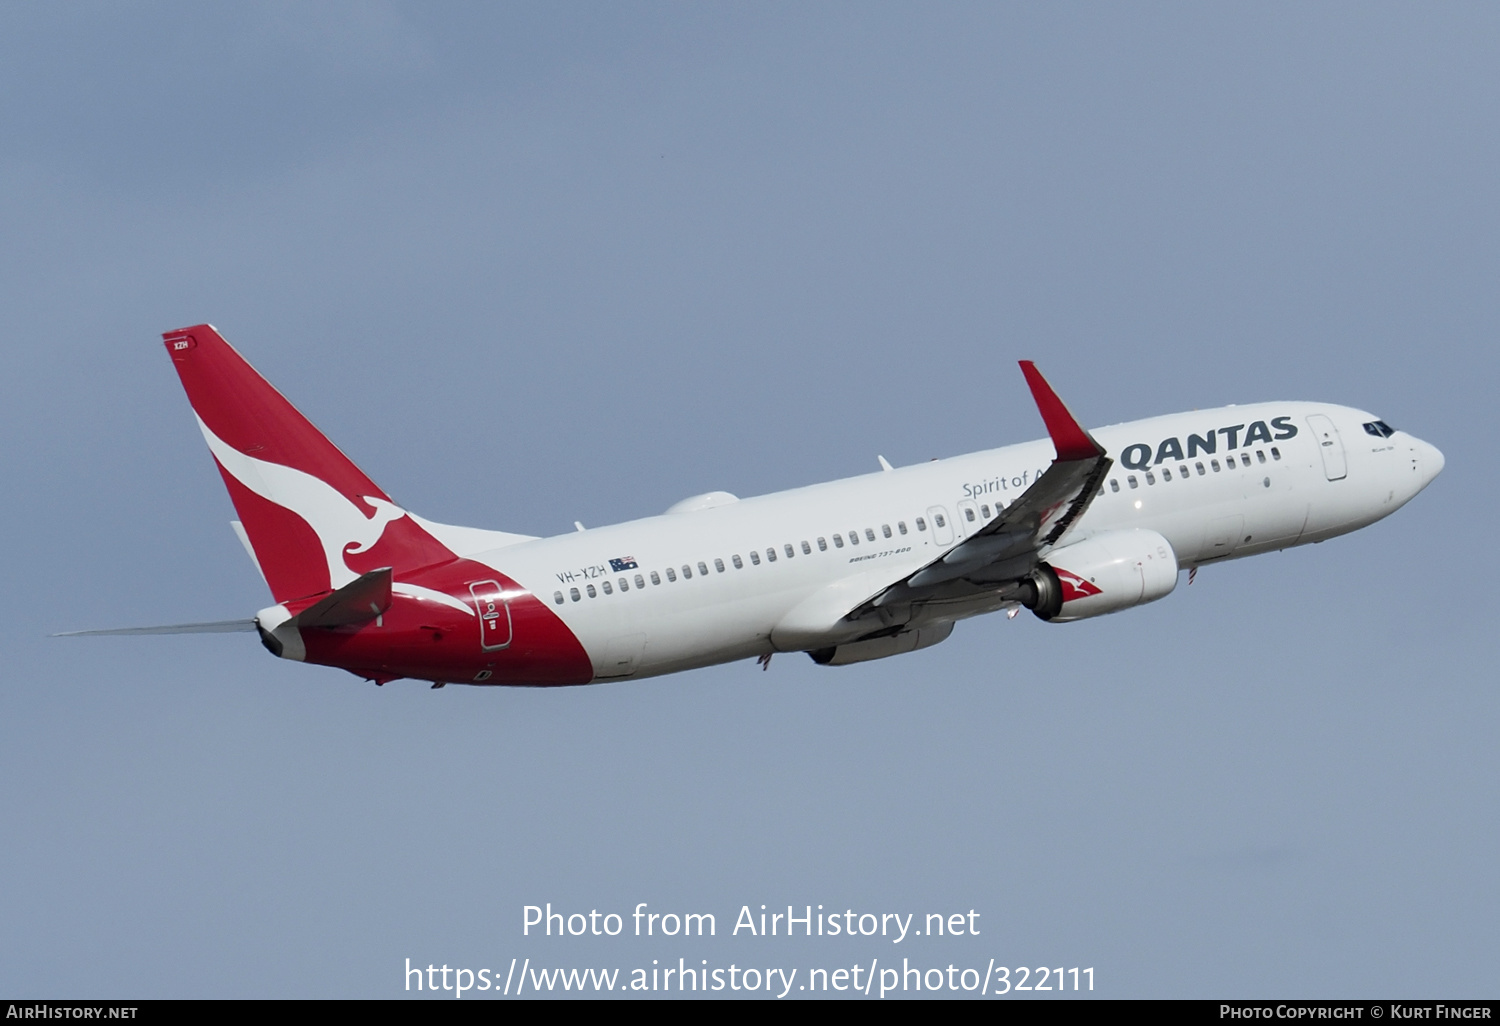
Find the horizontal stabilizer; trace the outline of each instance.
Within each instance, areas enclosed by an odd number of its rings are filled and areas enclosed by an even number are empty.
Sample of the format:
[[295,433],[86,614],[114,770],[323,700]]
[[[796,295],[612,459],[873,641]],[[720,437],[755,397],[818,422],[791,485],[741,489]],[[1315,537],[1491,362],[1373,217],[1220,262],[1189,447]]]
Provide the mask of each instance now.
[[382,614],[390,607],[392,600],[392,568],[387,567],[370,571],[301,611],[295,618],[298,627],[329,627],[346,626],[368,621]]
[[[369,572],[310,605],[294,617],[297,627],[336,627],[356,624],[372,620],[386,611],[392,603],[392,568],[381,568]],[[256,619],[236,620],[142,627],[61,632],[53,637],[132,635],[151,635],[250,632],[257,629]]]
[[154,635],[247,632],[256,630],[256,622],[252,619],[127,628],[62,632],[51,636],[55,637],[125,635]]

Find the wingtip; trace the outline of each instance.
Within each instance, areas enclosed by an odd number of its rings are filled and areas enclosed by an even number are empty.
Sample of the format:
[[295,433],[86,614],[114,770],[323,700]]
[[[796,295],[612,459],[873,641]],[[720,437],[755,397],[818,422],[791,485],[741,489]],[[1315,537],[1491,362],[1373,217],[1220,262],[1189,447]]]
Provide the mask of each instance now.
[[1103,454],[1104,450],[1079,423],[1036,367],[1033,361],[1020,359],[1019,364],[1056,449],[1058,461],[1090,459]]

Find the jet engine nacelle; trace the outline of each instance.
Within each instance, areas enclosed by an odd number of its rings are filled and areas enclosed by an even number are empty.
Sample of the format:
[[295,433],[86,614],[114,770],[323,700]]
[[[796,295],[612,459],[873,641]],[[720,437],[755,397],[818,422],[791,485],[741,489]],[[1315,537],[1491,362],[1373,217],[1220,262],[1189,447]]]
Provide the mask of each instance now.
[[920,628],[904,630],[894,635],[853,642],[808,652],[813,660],[821,665],[844,665],[888,657],[913,651],[940,643],[952,634],[954,623],[950,621]]
[[1158,532],[1142,529],[1108,531],[1052,551],[1023,586],[1021,602],[1042,619],[1051,622],[1067,622],[1102,615],[1157,600],[1174,591],[1179,567],[1170,543]]

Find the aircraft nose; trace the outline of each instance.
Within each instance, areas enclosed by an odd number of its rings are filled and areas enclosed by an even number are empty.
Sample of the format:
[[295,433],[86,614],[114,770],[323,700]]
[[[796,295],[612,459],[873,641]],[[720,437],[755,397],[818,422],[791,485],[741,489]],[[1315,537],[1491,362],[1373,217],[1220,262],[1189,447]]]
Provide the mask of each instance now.
[[1421,483],[1420,487],[1425,488],[1443,469],[1445,465],[1445,459],[1441,451],[1431,444],[1419,439],[1413,439],[1413,458]]

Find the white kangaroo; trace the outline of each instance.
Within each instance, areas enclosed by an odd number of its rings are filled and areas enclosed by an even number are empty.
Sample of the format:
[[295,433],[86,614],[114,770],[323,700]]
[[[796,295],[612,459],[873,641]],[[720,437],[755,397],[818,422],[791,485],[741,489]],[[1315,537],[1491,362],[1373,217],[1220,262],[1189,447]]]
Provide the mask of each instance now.
[[364,501],[375,507],[375,515],[368,516],[352,501],[324,481],[295,468],[256,459],[240,452],[219,438],[198,418],[199,427],[212,453],[223,467],[250,491],[298,515],[312,528],[322,545],[327,562],[331,587],[335,590],[360,576],[346,565],[344,555],[365,552],[379,541],[389,523],[408,515],[406,511],[381,498],[362,495]]

